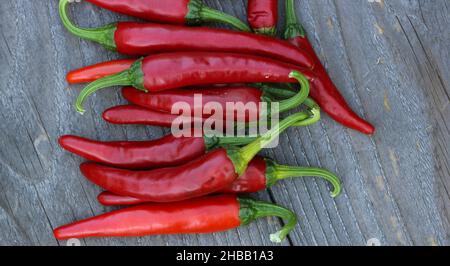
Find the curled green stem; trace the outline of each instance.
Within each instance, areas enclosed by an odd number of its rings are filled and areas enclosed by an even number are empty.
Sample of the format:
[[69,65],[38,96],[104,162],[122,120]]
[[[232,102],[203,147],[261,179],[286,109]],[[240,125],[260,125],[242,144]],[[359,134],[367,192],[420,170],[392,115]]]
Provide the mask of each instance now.
[[306,35],[305,31],[303,27],[298,21],[296,13],[294,0],[286,0],[285,4],[286,6],[286,16],[285,14],[286,22],[286,29],[284,35],[284,39],[293,39],[299,37],[305,37]]
[[63,24],[68,31],[74,35],[84,39],[96,42],[104,46],[106,49],[116,51],[117,49],[114,37],[115,32],[117,28],[116,24],[110,24],[103,27],[92,29],[88,29],[77,27],[70,19],[67,13],[68,6],[70,2],[67,0],[60,0],[59,5],[59,12],[61,20]]
[[341,180],[336,175],[329,171],[324,169],[312,167],[299,167],[279,165],[272,161],[267,161],[268,165],[267,178],[267,186],[272,186],[277,182],[284,179],[288,178],[297,177],[305,177],[309,176],[314,177],[320,177],[328,181],[334,187],[331,193],[331,197],[337,197],[341,192]]
[[241,225],[247,225],[251,222],[259,218],[271,216],[276,216],[282,218],[284,222],[284,225],[282,229],[270,235],[270,241],[277,243],[281,243],[297,224],[297,218],[295,214],[291,211],[287,209],[277,205],[261,201],[257,201],[252,199],[243,198],[239,198],[240,208],[240,215]]

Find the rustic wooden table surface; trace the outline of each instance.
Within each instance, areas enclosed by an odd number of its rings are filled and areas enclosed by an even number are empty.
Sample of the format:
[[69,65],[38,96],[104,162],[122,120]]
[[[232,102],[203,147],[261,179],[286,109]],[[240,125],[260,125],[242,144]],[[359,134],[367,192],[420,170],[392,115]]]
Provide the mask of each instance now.
[[[344,128],[326,117],[318,124],[304,129],[292,129],[281,137],[281,146],[265,153],[285,164],[322,166],[336,172],[342,177],[344,184],[343,194],[336,199],[329,198],[329,187],[324,181],[310,178],[288,180],[256,196],[292,208],[300,218],[300,223],[284,245],[365,245],[368,240],[378,239],[382,245],[450,245],[450,154],[450,111],[449,104],[450,82],[450,6],[448,0],[298,0],[298,12],[318,53],[347,100],[356,111],[377,126],[377,135],[369,137]],[[99,93],[89,100],[89,113],[82,117],[74,111],[73,102],[81,86],[67,86],[64,75],[71,69],[120,57],[94,44],[71,36],[61,25],[57,10],[58,1],[0,0],[0,133],[0,245],[66,245],[53,239],[52,229],[60,225],[109,211],[95,201],[100,190],[82,177],[77,169],[81,159],[63,151],[57,144],[57,136],[70,133],[103,140],[141,140],[160,137],[168,132],[154,127],[113,126],[101,121],[100,114],[105,108],[122,103],[118,90]],[[272,245],[267,235],[281,226],[279,219],[263,219],[246,227],[223,233],[207,235],[161,236],[121,239],[91,239],[82,241],[81,245]],[[130,19],[95,7],[86,2],[72,7],[72,16],[79,25],[94,26],[118,20]],[[206,2],[210,5],[245,19],[245,0],[212,0]]]

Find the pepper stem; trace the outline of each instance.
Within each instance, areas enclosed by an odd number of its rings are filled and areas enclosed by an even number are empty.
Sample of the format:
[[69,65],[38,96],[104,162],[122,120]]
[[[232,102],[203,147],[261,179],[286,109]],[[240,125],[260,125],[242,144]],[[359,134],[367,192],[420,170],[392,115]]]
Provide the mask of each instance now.
[[97,80],[91,83],[82,90],[78,97],[76,101],[76,109],[78,113],[83,114],[85,113],[85,109],[83,107],[84,101],[91,95],[99,90],[107,87],[116,86],[128,86],[133,84],[130,80],[128,71],[124,71],[117,74],[100,79]]
[[277,33],[277,28],[275,27],[263,27],[265,28],[254,29],[255,33],[256,33],[273,37],[275,37]]
[[111,24],[104,27],[97,28],[93,29],[87,29],[78,27],[72,23],[67,13],[68,6],[71,0],[60,0],[59,5],[59,13],[63,24],[68,31],[74,35],[84,39],[96,42],[104,46],[106,49],[116,51],[117,49],[114,37],[115,32],[117,28],[116,24]]
[[339,178],[334,174],[329,171],[320,168],[306,167],[298,167],[279,165],[272,161],[267,161],[268,165],[267,178],[267,186],[269,187],[273,185],[277,182],[284,179],[288,178],[297,177],[304,177],[309,176],[320,177],[326,180],[331,183],[333,187],[333,191],[330,193],[333,198],[338,196],[341,192],[341,182]]
[[298,21],[296,13],[294,0],[286,0],[285,5],[286,3],[286,16],[285,14],[286,22],[286,29],[284,35],[284,39],[293,39],[299,37],[305,37],[306,35],[305,31],[303,27]]
[[295,71],[294,71],[290,73],[289,77],[291,78],[295,78],[300,84],[300,89],[298,93],[294,96],[288,99],[279,102],[279,112],[285,112],[294,108],[298,106],[304,102],[308,97],[310,90],[310,85],[308,80],[304,75],[299,72]]
[[247,225],[253,221],[259,218],[271,216],[276,216],[281,218],[286,222],[282,229],[273,234],[270,235],[270,241],[277,243],[281,243],[297,224],[297,218],[295,214],[291,211],[287,209],[277,205],[261,201],[257,201],[252,199],[244,198],[239,198],[240,208],[240,214],[241,225]]
[[142,71],[142,58],[134,63],[129,69],[123,71],[116,74],[99,79],[91,83],[82,90],[78,97],[76,101],[76,111],[84,115],[85,111],[83,107],[84,102],[89,96],[98,91],[105,88],[115,86],[132,86],[137,89],[146,92],[148,92],[144,85],[144,75]]
[[249,137],[223,137],[211,136],[213,137],[204,136],[205,146],[206,146],[206,150],[212,150],[218,147],[236,146],[240,146],[245,145],[253,141],[254,141],[255,138]]
[[[256,155],[259,151],[268,145],[273,141],[284,131],[291,126],[301,123],[305,119],[305,113],[301,112],[290,115],[279,123],[277,125],[261,136],[257,138],[252,142],[246,146],[238,150],[229,150],[228,153],[229,158],[231,159],[235,167],[235,171],[239,176],[243,174],[247,168],[248,164]],[[305,124],[309,124],[320,119],[320,109],[314,110],[315,117],[311,118],[311,117],[306,118],[308,122]],[[305,90],[309,92],[309,86],[306,86],[306,88],[301,88],[301,90]]]
[[250,32],[252,31],[249,26],[239,19],[235,17],[225,13],[208,7],[203,5],[200,10],[199,13],[202,21],[224,23],[230,25],[236,29],[240,31],[246,32]]

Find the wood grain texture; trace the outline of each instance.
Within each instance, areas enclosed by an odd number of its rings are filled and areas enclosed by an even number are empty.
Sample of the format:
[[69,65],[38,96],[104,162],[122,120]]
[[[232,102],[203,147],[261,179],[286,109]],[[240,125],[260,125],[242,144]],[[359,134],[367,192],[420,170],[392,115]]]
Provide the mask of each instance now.
[[[378,127],[375,137],[368,137],[342,127],[326,117],[318,124],[308,128],[292,129],[282,136],[280,146],[263,153],[285,164],[322,166],[338,173],[344,181],[343,195],[334,200],[329,197],[329,187],[324,181],[310,178],[287,180],[256,196],[293,209],[300,218],[300,223],[284,245],[365,245],[368,239],[377,238],[384,245],[450,245],[450,239],[450,97],[450,29],[450,6],[447,0],[382,0],[378,2],[345,0],[297,0],[298,13],[316,49],[337,85],[355,110]],[[151,127],[112,126],[102,121],[100,116],[103,109],[123,102],[118,91],[110,90],[96,94],[88,102],[89,112],[84,116],[77,115],[73,108],[73,102],[81,86],[72,86],[69,90],[64,78],[67,71],[90,64],[121,57],[96,45],[71,36],[61,25],[57,11],[58,1],[0,1],[0,133],[0,245],[66,245],[53,239],[52,228],[110,210],[97,204],[96,197],[100,190],[82,177],[77,168],[82,160],[61,150],[56,141],[59,135],[71,133],[102,140],[139,140],[161,137],[169,131]],[[267,235],[281,226],[279,219],[263,219],[249,226],[232,231],[210,235],[164,236],[118,239],[90,239],[81,241],[83,245],[271,245]],[[86,2],[73,6],[72,13],[77,24],[93,27],[114,21],[131,19],[94,7]],[[209,0],[208,5],[245,19],[245,0]]]

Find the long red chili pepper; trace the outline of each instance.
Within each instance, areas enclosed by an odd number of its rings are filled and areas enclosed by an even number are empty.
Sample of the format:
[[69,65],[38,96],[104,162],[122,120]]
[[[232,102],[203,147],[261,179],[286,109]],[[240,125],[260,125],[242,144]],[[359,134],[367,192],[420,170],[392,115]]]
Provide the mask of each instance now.
[[129,55],[147,55],[156,53],[198,51],[223,52],[250,54],[269,57],[308,68],[312,68],[314,62],[306,52],[286,42],[265,36],[251,33],[239,32],[221,29],[203,28],[190,28],[181,26],[167,25],[120,22],[107,28],[103,27],[98,29],[84,29],[76,27],[69,19],[66,13],[66,8],[62,4],[60,12],[63,23],[70,32],[79,37],[99,43],[110,49]]
[[250,55],[223,53],[195,52],[188,53],[174,53],[153,55],[139,60],[134,63],[131,68],[120,73],[97,80],[89,84],[80,94],[76,103],[77,112],[84,113],[83,103],[88,96],[103,88],[119,85],[126,86],[132,86],[143,91],[156,92],[166,90],[193,86],[213,84],[256,83],[268,82],[293,83],[298,81],[290,75],[293,70],[299,71],[307,77],[312,84],[316,86],[321,84],[312,72],[306,69],[285,63],[262,57]]
[[102,237],[127,237],[151,235],[209,233],[224,231],[246,225],[259,218],[270,216],[277,216],[284,219],[285,225],[281,230],[270,236],[272,242],[281,242],[296,225],[297,219],[292,211],[270,203],[244,198],[239,198],[234,195],[218,195],[171,203],[154,203],[141,205],[118,210],[63,226],[55,229],[54,234],[56,238],[61,240],[73,238]]
[[[96,5],[111,11],[136,17],[151,21],[174,24],[188,24],[192,25],[207,22],[218,22],[228,24],[241,31],[250,31],[249,27],[237,18],[217,10],[207,7],[202,0],[117,0],[86,0],[89,2]],[[60,5],[66,6],[71,0],[61,0]]]
[[[348,105],[336,86],[328,75],[326,70],[315,52],[313,47],[309,41],[302,26],[298,21],[295,9],[295,5],[293,0],[286,0],[286,26],[285,37],[289,42],[298,47],[307,51],[314,58],[315,64],[314,71],[319,79],[321,79],[326,89],[319,91],[319,90],[311,92],[311,96],[316,99],[320,97],[321,101],[327,103],[325,104],[319,103],[323,110],[331,116],[335,120],[350,128],[357,130],[365,134],[374,134],[375,130],[373,125],[359,117]],[[315,92],[319,93],[316,96]]]
[[[278,101],[272,95],[277,93],[281,89],[277,89],[270,87],[265,87],[261,89],[245,86],[240,86],[236,87],[217,87],[197,89],[177,89],[153,93],[151,94],[142,92],[130,87],[123,88],[122,93],[123,97],[131,103],[143,107],[167,113],[171,113],[174,104],[182,102],[189,105],[193,115],[200,114],[206,118],[212,115],[202,114],[205,104],[214,102],[220,105],[224,111],[227,109],[227,104],[232,103],[240,103],[249,107],[254,106],[243,112],[239,112],[239,110],[235,110],[234,121],[248,121],[249,118],[258,119],[262,111],[260,108],[260,103],[267,103],[267,107],[273,102]],[[304,99],[300,96],[301,92],[297,92],[291,97],[287,99],[279,101],[279,105],[278,110],[280,113],[285,112],[299,106]],[[202,104],[196,103],[196,99],[200,94],[202,98]],[[224,117],[224,120],[231,120],[227,117]]]
[[[230,148],[218,148],[195,160],[180,166],[175,167],[144,171],[137,171],[118,169],[101,165],[94,163],[85,163],[80,166],[81,172],[91,181],[104,189],[120,195],[125,195],[157,202],[164,202],[177,201],[201,196],[213,193],[221,190],[229,185],[245,172],[249,163],[256,155],[259,151],[274,140],[278,135],[289,127],[304,120],[304,116],[301,112],[288,117],[282,121],[276,126],[260,137],[257,138],[248,145],[238,149]],[[318,120],[307,119],[309,123],[313,123]],[[302,89],[302,91],[308,91],[308,87]],[[317,110],[312,109],[312,112],[317,112]]]
[[272,36],[276,36],[278,17],[278,0],[248,0],[247,16],[249,24],[254,31],[258,33],[267,35]]
[[[238,194],[245,193],[253,193],[261,191],[276,184],[279,181],[287,178],[296,177],[314,176],[321,177],[330,182],[333,186],[332,197],[337,197],[341,191],[340,179],[332,173],[324,169],[308,167],[296,167],[279,165],[269,159],[265,159],[261,157],[255,157],[250,163],[246,172],[228,187],[219,191],[222,193]],[[116,206],[135,205],[148,202],[148,201],[128,196],[117,195],[108,191],[106,191],[99,194],[97,198],[102,205],[109,206]]]
[[208,151],[219,147],[231,145],[242,145],[250,143],[252,138],[228,137],[211,137],[207,136],[199,137],[176,137],[169,135],[158,140],[144,141],[121,141],[105,142],[95,141],[76,136],[66,135],[59,138],[59,143],[63,148],[88,160],[104,164],[122,168],[135,169],[144,169],[168,167],[180,165],[202,156]]

